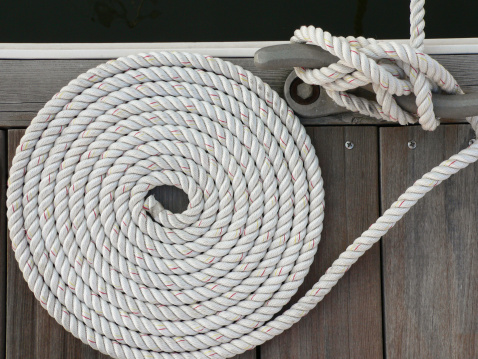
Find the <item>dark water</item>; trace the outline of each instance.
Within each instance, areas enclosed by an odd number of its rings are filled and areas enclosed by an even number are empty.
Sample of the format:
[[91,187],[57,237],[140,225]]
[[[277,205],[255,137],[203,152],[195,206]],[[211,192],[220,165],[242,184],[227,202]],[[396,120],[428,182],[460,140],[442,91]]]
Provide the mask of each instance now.
[[[380,38],[407,38],[409,23],[408,0],[307,0],[297,1],[275,0],[245,0],[239,1],[217,0],[39,0],[0,0],[0,42],[175,42],[288,40],[295,29],[302,25],[320,26],[335,35],[361,35]],[[475,22],[478,9],[478,0],[431,0],[426,3],[426,34],[428,38],[478,37],[478,27]]]

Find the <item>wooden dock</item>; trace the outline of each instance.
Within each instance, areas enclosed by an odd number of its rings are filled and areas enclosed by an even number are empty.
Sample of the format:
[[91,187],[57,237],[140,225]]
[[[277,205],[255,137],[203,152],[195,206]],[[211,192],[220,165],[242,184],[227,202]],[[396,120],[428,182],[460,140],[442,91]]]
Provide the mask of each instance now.
[[[264,345],[237,357],[243,359],[311,359],[404,358],[478,358],[478,165],[471,165],[436,188],[414,207],[379,243],[363,256],[315,309],[289,330]],[[311,270],[295,299],[303,295],[347,246],[366,229],[411,184],[434,166],[467,146],[474,135],[469,125],[462,123],[443,123],[434,133],[427,133],[417,126],[399,127],[352,114],[307,121],[307,130],[317,151],[324,178],[326,208],[323,235]],[[1,240],[0,265],[0,355],[10,359],[49,359],[106,358],[65,331],[37,302],[24,280],[16,262],[7,233],[5,208],[2,204],[0,219]],[[0,60],[0,147],[3,153],[0,160],[1,203],[5,203],[8,168],[24,130],[36,113],[61,87],[80,74],[102,62],[98,60]],[[443,55],[436,58],[454,74],[465,91],[478,91],[478,55]],[[261,77],[281,94],[283,82],[290,71],[260,71],[254,68],[252,59],[229,59]],[[183,210],[187,203],[186,194],[162,189],[156,194],[164,205],[174,211]],[[349,150],[343,145],[347,141],[353,142],[354,148]],[[409,148],[408,141],[416,141],[416,149]]]

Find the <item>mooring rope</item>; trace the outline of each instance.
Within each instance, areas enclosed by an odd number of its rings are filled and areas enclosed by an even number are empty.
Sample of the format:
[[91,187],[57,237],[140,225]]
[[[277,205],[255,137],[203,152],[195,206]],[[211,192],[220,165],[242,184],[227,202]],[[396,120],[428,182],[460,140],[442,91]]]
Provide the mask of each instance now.
[[[418,121],[425,130],[434,130],[440,123],[433,110],[432,90],[441,90],[450,94],[464,94],[453,77],[444,67],[431,57],[423,52],[425,35],[424,6],[426,0],[410,0],[410,45],[387,41],[378,41],[372,38],[354,37],[335,37],[320,28],[304,26],[295,31],[291,41],[297,43],[305,43],[318,46],[339,58],[338,62],[327,67],[316,69],[295,68],[297,76],[309,84],[322,86],[330,97],[339,105],[353,112],[357,112],[372,117],[405,125]],[[404,96],[415,94],[418,114],[411,114],[399,107],[393,96]],[[376,96],[376,101],[371,101],[365,98],[356,96],[348,91],[371,83]],[[478,117],[473,117],[468,119],[476,131]]]
[[[358,258],[377,241],[422,197],[436,185],[478,159],[478,142],[435,168],[412,186],[366,231],[347,248],[305,296],[283,313],[274,317],[298,290],[308,272],[319,244],[324,212],[324,191],[319,163],[310,139],[300,122],[277,93],[252,73],[226,61],[202,55],[162,52],[120,58],[91,69],[71,82],[52,98],[32,121],[18,147],[10,172],[7,204],[10,235],[16,258],[30,288],[49,314],[75,336],[94,348],[115,358],[227,358],[258,346],[289,328],[316,306]],[[373,55],[365,62],[361,53],[371,54],[379,44],[367,39],[371,45],[350,49],[359,52],[362,72],[353,72],[343,58],[332,70],[349,68],[328,85],[333,90],[351,76],[366,83],[362,74],[382,75],[382,68],[393,69],[392,65],[373,65]],[[182,214],[174,214],[163,208],[148,191],[161,185],[176,186],[188,194],[190,204]],[[425,126],[429,126],[428,107],[421,113]],[[341,39],[331,38],[331,42],[337,52]],[[436,72],[423,71],[434,80]],[[399,91],[400,86],[390,83],[389,88]],[[410,70],[403,61],[404,74]]]

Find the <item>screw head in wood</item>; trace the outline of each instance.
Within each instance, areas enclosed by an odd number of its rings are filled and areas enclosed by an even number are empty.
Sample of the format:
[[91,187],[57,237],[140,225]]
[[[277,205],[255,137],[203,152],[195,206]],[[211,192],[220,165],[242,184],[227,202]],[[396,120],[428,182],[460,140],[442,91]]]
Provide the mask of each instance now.
[[354,143],[350,141],[346,141],[345,144],[345,148],[349,150],[352,150],[354,147]]
[[413,150],[415,149],[417,145],[416,141],[412,140],[408,142],[408,148]]

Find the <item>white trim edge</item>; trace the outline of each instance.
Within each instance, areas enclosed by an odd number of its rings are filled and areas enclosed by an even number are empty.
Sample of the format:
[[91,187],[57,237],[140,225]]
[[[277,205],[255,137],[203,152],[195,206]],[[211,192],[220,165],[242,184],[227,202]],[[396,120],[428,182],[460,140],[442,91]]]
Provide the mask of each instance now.
[[[154,51],[184,51],[220,57],[253,57],[255,52],[261,47],[288,43],[288,41],[263,41],[261,42],[207,42],[185,43],[43,43],[0,43],[0,59],[109,59],[139,53],[146,53]],[[455,39],[425,39],[425,52],[431,54],[463,54],[478,53],[478,38],[459,38]],[[389,40],[404,43],[409,40]]]

